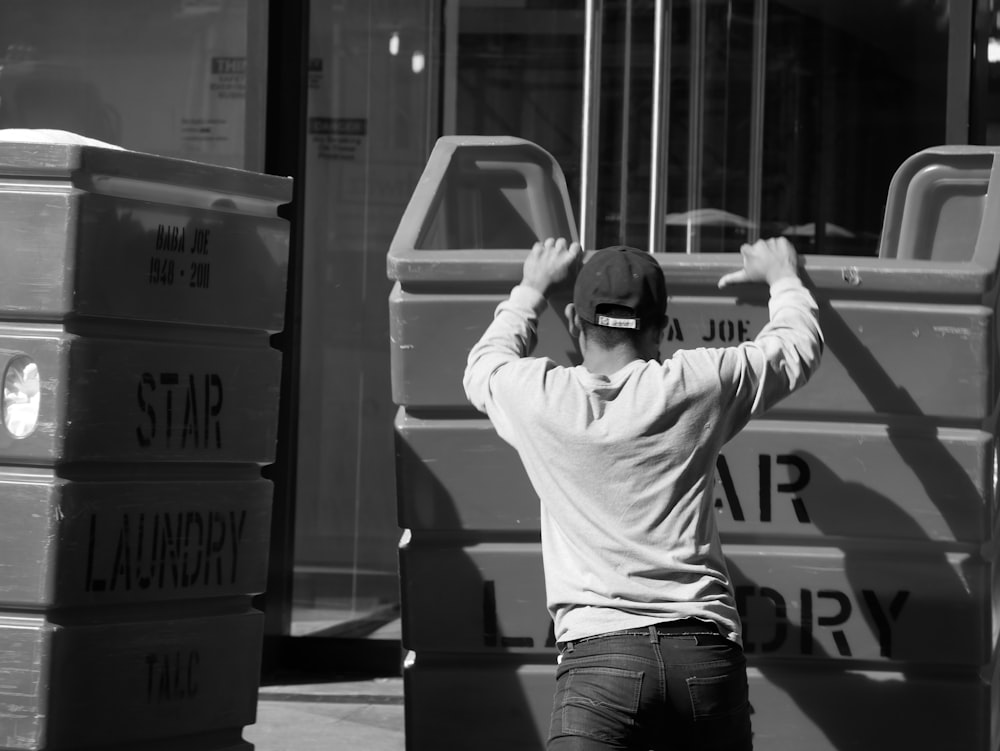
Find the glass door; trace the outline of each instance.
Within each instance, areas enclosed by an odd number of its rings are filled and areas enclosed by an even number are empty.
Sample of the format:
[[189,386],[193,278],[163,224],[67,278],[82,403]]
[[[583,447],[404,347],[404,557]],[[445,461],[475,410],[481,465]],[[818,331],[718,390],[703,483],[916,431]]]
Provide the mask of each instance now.
[[399,220],[420,177],[435,135],[430,100],[437,63],[431,57],[433,0],[312,0],[310,7],[304,215],[295,506],[292,636],[398,641],[398,542],[393,433],[395,411],[390,389],[388,296],[392,286],[386,276],[385,257]]

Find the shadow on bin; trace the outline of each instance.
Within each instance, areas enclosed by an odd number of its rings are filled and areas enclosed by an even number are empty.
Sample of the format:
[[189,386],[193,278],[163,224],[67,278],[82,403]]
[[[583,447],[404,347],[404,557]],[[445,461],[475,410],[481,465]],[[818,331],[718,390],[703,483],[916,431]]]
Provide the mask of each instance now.
[[[757,720],[762,709],[772,721],[753,724],[757,748],[889,748],[902,744],[927,748],[987,748],[989,722],[979,669],[990,657],[978,653],[984,638],[981,627],[987,617],[977,608],[975,588],[982,582],[982,574],[970,576],[964,569],[974,564],[970,555],[954,566],[944,548],[914,557],[909,546],[901,546],[899,566],[916,565],[925,592],[900,590],[891,578],[872,582],[872,550],[855,550],[847,543],[839,560],[846,582],[843,590],[809,591],[810,613],[802,613],[806,592],[787,593],[799,603],[787,602],[771,588],[773,581],[748,576],[731,557],[728,565],[740,601],[750,676],[750,698]],[[927,539],[922,528],[892,500],[861,484],[845,483],[814,455],[799,453],[812,470],[811,483],[836,488],[845,498],[862,496],[867,514],[895,525],[911,543]],[[842,540],[843,526],[836,507],[810,506],[811,519],[830,541]],[[915,610],[927,619],[920,643],[900,642],[895,627],[903,612]],[[855,655],[857,631],[847,632],[846,621],[862,617],[868,632],[877,639],[878,654]],[[772,598],[764,630],[745,606],[747,593]],[[778,734],[774,720],[800,714],[809,722],[787,722]],[[969,478],[961,468],[951,467],[950,476],[967,487]],[[792,622],[790,609],[797,603],[803,623]],[[918,652],[934,656],[930,663],[908,658]],[[926,464],[917,471],[925,478],[936,469]],[[808,586],[812,573],[804,570],[799,578]],[[930,593],[934,600],[921,603],[921,596]],[[949,664],[949,656],[965,665]],[[947,474],[947,464],[937,465]],[[938,488],[938,478],[928,478]]]
[[[828,353],[837,359],[868,402],[875,421],[882,420],[890,443],[934,503],[947,530],[935,538],[906,510],[906,499],[890,498],[863,484],[845,481],[817,455],[801,450],[795,453],[811,471],[810,484],[835,491],[878,528],[894,530],[893,541],[849,537],[857,528],[836,505],[812,504],[808,513],[824,544],[837,547],[846,585],[844,592],[800,590],[800,623],[787,620],[789,603],[765,581],[756,580],[731,559],[730,566],[744,612],[746,645],[751,668],[751,701],[780,717],[783,708],[794,704],[813,724],[790,725],[779,739],[769,727],[754,739],[759,747],[875,748],[914,744],[921,747],[990,748],[989,676],[984,671],[994,659],[990,622],[991,570],[979,553],[994,549],[991,503],[994,441],[980,464],[964,467],[942,442],[943,419],[925,414],[909,391],[894,380],[822,292],[807,280],[817,297]],[[940,165],[934,152],[919,155],[901,170],[901,179],[917,182],[918,200],[904,203],[906,182],[890,193],[881,257],[887,260],[912,260],[969,262],[984,233],[997,231],[996,212],[986,208],[984,189],[991,170],[965,168],[959,180],[949,164]],[[877,641],[878,654],[855,655],[847,633],[848,619],[860,614]],[[746,593],[769,597],[776,631],[764,634],[746,610]],[[896,621],[905,615],[912,619],[916,609],[918,630],[895,634]],[[979,506],[979,537],[969,537],[968,507]],[[897,588],[914,569],[920,581],[920,592]],[[873,559],[888,569],[873,587]],[[982,423],[995,435],[994,414],[982,414]],[[935,191],[933,181],[942,178],[955,192]],[[956,431],[982,435],[977,425],[959,425]],[[997,367],[992,351],[981,358],[986,368]],[[807,585],[816,573],[804,570],[800,580]],[[806,660],[789,660],[784,652],[793,651]],[[826,633],[822,643],[815,635],[821,629]],[[970,164],[982,164],[979,153]]]
[[[407,749],[460,748],[543,750],[546,741],[541,729],[547,726],[547,718],[539,714],[548,707],[530,678],[536,673],[550,672],[554,689],[555,646],[552,638],[551,659],[541,661],[532,653],[518,654],[519,648],[534,648],[531,638],[505,632],[495,598],[496,578],[487,578],[464,546],[490,540],[490,536],[451,532],[427,540],[416,534],[400,545],[402,620],[402,644],[408,655],[404,666],[405,732]],[[409,508],[400,510],[401,515],[420,517],[425,528],[461,530],[460,499],[453,498],[434,473],[397,434],[397,465],[406,469],[399,496]],[[429,598],[423,588],[440,588],[458,598],[481,592],[480,598],[469,598],[457,612],[420,610],[416,604]],[[458,631],[462,637],[473,631],[479,637],[474,645],[459,637],[449,652],[449,634]],[[438,563],[434,559],[443,547],[447,551]],[[538,620],[549,618],[543,610],[538,610]],[[534,609],[537,603],[529,602],[525,606]]]
[[[498,302],[519,279],[526,252],[536,241],[559,236],[577,239],[562,173],[549,155],[531,143],[514,138],[460,137],[440,139],[401,221],[388,258],[389,276],[397,282],[390,298],[394,401],[401,407],[396,419],[397,477],[400,525],[406,530],[400,549],[403,645],[410,652],[404,670],[407,748],[543,748],[554,686],[555,653],[549,622],[544,607],[537,521],[522,528],[499,521],[477,523],[491,516],[473,497],[455,497],[438,476],[442,473],[488,476],[492,456],[505,465],[513,451],[504,445],[498,455],[487,441],[481,453],[466,445],[459,454],[451,450],[456,435],[483,418],[463,399],[456,404],[452,395],[461,389],[465,345],[450,336],[459,329],[464,337],[479,338]],[[532,634],[509,633],[504,621],[510,614],[498,605],[498,590],[509,594],[526,587],[533,593],[522,600],[529,621],[545,625]],[[565,361],[579,361],[558,302],[545,315],[540,336],[550,347],[558,341]],[[538,502],[519,466],[510,492],[529,493],[536,508]],[[432,429],[416,437],[434,445],[416,449],[410,444],[412,424]],[[426,461],[428,453],[441,460]],[[561,327],[561,336],[548,335]]]

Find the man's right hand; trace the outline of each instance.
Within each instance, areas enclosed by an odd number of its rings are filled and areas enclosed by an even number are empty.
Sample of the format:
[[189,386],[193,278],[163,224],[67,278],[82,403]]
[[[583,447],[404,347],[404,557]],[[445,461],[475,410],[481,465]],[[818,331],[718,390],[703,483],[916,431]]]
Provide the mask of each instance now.
[[524,264],[521,284],[535,289],[545,297],[553,287],[566,282],[574,282],[582,264],[583,252],[579,242],[568,243],[565,238],[549,238],[542,242],[535,242]]
[[783,278],[798,277],[798,262],[795,247],[784,237],[760,239],[752,244],[744,244],[740,250],[743,260],[744,266],[741,270],[724,275],[717,284],[720,289],[732,284],[751,282],[765,282],[770,285]]

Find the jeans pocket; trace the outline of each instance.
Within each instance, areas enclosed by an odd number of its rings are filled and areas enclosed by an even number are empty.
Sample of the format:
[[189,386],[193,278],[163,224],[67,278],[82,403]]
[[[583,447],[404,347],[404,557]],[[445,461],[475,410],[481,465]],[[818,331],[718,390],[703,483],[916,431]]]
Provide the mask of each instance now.
[[687,680],[693,719],[700,720],[729,715],[744,709],[748,703],[748,692],[742,669],[734,668],[729,672],[711,676],[691,676]]
[[752,749],[752,741],[748,689],[744,664],[718,663],[702,671],[702,675],[695,675],[687,678],[695,735],[702,747],[708,749]]
[[643,676],[643,672],[607,666],[571,668],[565,672],[557,685],[558,705],[552,729],[554,735],[567,735],[584,736],[606,741],[618,742],[626,738],[636,723],[636,717],[640,704]]

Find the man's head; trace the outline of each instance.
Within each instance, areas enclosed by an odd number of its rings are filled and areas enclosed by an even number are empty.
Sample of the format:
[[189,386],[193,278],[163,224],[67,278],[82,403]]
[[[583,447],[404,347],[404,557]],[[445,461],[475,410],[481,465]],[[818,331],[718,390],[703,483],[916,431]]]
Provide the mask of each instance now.
[[653,255],[637,249],[624,246],[614,246],[597,251],[583,266],[578,275],[574,287],[573,310],[579,319],[579,326],[589,340],[605,348],[610,348],[629,343],[641,350],[644,356],[650,357],[651,347],[657,347],[666,321],[667,292],[663,271]]

